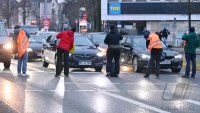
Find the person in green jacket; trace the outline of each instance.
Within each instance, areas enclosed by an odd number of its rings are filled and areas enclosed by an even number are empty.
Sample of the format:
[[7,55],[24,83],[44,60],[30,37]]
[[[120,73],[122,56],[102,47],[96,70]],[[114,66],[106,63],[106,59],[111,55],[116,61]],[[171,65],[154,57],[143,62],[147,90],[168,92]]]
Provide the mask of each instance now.
[[191,77],[194,78],[195,78],[196,70],[196,49],[199,45],[200,41],[199,37],[197,36],[195,32],[195,28],[193,27],[190,28],[190,33],[188,35],[186,34],[183,35],[182,40],[184,40],[186,43],[184,47],[185,54],[186,64],[185,75],[181,77],[188,78],[189,78],[190,72],[190,60],[192,63],[192,72]]

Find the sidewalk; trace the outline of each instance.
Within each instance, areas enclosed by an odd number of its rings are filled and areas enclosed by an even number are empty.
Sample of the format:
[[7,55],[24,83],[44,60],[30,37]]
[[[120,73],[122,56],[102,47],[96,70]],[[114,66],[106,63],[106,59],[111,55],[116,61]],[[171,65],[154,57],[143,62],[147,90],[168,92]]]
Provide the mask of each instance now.
[[[173,48],[171,49],[180,53],[183,53],[184,55],[184,48]],[[196,54],[199,55],[200,55],[200,48],[197,48],[196,50]]]

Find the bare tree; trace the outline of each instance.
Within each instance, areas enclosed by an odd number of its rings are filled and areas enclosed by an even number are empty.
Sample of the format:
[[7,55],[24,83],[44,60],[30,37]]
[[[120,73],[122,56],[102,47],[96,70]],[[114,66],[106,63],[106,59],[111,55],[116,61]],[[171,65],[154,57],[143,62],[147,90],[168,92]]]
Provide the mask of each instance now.
[[1,14],[2,18],[6,19],[6,26],[9,28],[11,25],[10,21],[13,16],[15,16],[16,12],[16,10],[18,7],[17,1],[15,0],[1,0],[0,3],[0,12],[3,12]]

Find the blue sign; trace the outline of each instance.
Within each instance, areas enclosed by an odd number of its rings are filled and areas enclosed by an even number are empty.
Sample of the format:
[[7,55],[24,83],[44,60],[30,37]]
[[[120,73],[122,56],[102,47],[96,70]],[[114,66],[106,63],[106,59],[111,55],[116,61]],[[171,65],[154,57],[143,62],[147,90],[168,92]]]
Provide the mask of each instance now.
[[109,14],[116,15],[122,14],[121,13],[121,3],[109,3]]

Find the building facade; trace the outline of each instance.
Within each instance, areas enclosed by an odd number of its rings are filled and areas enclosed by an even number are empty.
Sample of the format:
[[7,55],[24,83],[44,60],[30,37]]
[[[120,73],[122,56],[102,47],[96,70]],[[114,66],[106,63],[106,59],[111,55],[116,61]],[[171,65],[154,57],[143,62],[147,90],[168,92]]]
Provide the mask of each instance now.
[[189,5],[188,0],[102,0],[101,5],[101,19],[105,30],[112,24],[117,26],[118,27],[120,31],[129,31],[129,33],[138,34],[142,34],[144,29],[146,29],[150,31],[151,32],[161,31],[164,27],[168,29],[171,33],[168,39],[168,42],[178,46],[181,44],[181,38],[184,33],[188,32],[188,11],[191,11],[192,16],[191,14],[192,26],[196,27],[196,32],[200,34],[200,0],[193,0]]

